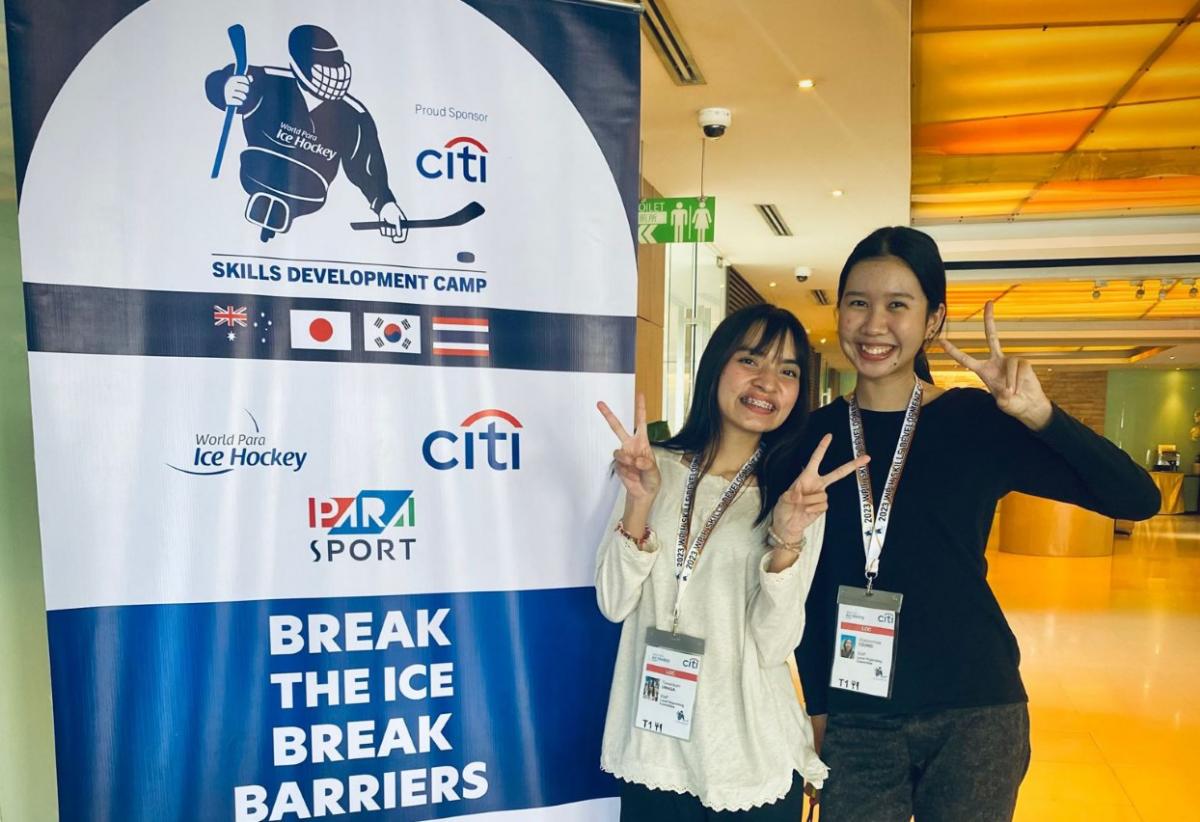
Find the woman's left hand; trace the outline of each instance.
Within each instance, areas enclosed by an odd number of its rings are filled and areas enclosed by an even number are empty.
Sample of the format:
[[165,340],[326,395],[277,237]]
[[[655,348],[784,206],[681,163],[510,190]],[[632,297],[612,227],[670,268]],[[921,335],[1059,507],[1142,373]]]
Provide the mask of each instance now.
[[870,458],[866,455],[846,463],[823,476],[819,472],[820,464],[832,440],[832,434],[826,434],[815,449],[807,465],[790,487],[779,498],[773,510],[772,529],[783,542],[791,544],[800,542],[805,529],[828,509],[827,487],[856,471],[859,467],[867,464]]
[[1005,355],[1000,345],[995,323],[993,302],[989,300],[985,306],[984,317],[985,331],[990,353],[988,360],[979,361],[963,352],[945,338],[940,338],[939,343],[951,358],[980,377],[1002,411],[1016,418],[1033,430],[1041,430],[1049,424],[1053,409],[1028,361]]

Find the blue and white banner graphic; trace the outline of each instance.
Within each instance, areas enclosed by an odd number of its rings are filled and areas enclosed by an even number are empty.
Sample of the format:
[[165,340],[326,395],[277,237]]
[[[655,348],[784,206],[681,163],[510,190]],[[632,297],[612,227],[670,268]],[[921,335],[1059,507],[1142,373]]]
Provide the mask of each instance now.
[[611,435],[593,405],[603,398],[631,417],[636,278],[634,235],[639,67],[638,19],[634,10],[576,0],[262,0],[6,0],[61,819],[94,822],[252,822],[332,817],[353,820],[614,820],[615,784],[598,770],[599,744],[617,634],[594,606],[594,550],[616,490],[606,471]]

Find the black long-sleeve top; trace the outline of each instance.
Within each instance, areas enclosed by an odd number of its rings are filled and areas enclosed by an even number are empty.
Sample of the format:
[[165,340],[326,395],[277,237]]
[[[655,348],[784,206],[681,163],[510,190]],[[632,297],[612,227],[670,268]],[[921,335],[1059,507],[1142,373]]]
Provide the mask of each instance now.
[[[989,393],[976,389],[950,389],[924,406],[897,491],[875,588],[903,594],[891,699],[829,688],[835,637],[836,598],[838,585],[864,586],[864,557],[856,483],[853,475],[831,486],[822,554],[807,602],[807,625],[796,656],[809,714],[849,712],[906,715],[952,708],[1008,704],[1028,699],[1019,675],[1018,644],[986,579],[985,549],[997,501],[1011,490],[1070,503],[1116,518],[1143,520],[1158,512],[1161,497],[1150,476],[1120,449],[1056,407],[1047,429],[1036,433],[1000,410]],[[861,411],[872,486],[878,504],[905,413]],[[802,454],[808,455],[826,432],[834,434],[822,471],[852,459],[847,402],[841,398],[812,413]]]

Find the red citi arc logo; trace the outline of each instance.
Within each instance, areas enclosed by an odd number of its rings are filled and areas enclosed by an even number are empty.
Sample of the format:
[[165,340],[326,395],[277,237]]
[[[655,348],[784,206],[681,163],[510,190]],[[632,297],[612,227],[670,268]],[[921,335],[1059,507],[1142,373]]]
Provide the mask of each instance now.
[[[474,470],[477,466],[497,471],[519,470],[521,466],[520,431],[523,427],[519,420],[507,411],[496,409],[484,409],[469,415],[460,425],[461,431],[438,430],[431,433],[424,440],[422,451],[426,463],[437,470],[450,470],[461,466],[467,470]],[[486,419],[486,426],[472,427]]]

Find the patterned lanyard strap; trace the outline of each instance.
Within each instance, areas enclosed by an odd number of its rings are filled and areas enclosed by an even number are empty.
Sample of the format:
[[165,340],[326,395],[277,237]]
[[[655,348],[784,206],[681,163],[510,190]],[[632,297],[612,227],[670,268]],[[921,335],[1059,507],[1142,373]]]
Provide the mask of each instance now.
[[[867,591],[871,590],[876,576],[899,480],[908,456],[921,408],[924,386],[917,379],[906,410],[902,427],[877,510],[875,506],[869,471],[865,465],[856,470],[863,535]],[[850,430],[854,457],[858,458],[865,453],[865,442],[861,415],[855,392],[848,397]]]
[[762,457],[761,446],[744,464],[726,489],[715,507],[692,542],[689,549],[687,545],[696,490],[700,477],[701,456],[697,454],[692,459],[683,499],[681,517],[677,541],[676,560],[677,591],[673,613],[672,634],[677,627],[682,599],[694,569],[710,535],[729,506],[737,496]]

